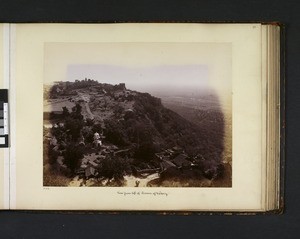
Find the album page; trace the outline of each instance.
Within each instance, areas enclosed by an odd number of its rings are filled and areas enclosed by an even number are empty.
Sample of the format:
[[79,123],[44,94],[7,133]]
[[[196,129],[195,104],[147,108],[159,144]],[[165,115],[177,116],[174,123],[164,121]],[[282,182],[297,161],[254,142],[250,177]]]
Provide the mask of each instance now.
[[12,209],[98,210],[189,211],[264,211],[264,157],[262,153],[262,116],[261,61],[262,29],[261,24],[136,24],[10,24],[10,41],[11,63],[10,83],[12,115],[11,154],[16,156],[10,158],[10,205]]

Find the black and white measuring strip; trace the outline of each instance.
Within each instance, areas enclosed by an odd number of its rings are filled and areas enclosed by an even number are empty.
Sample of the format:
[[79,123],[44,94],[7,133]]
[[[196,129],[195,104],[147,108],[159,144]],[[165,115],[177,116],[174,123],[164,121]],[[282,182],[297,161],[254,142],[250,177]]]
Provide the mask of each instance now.
[[9,123],[8,116],[9,118],[8,105],[8,90],[6,89],[0,89],[0,148],[7,147],[8,147],[9,143],[9,129],[8,127]]

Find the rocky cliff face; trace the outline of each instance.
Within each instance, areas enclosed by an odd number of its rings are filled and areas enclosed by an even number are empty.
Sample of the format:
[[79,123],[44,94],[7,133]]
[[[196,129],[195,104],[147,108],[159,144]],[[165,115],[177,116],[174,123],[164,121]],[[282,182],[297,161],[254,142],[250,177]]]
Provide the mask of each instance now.
[[222,140],[219,135],[215,135],[215,129],[203,128],[185,119],[173,111],[163,106],[160,99],[152,96],[147,93],[142,93],[129,90],[124,87],[122,90],[118,87],[114,87],[109,89],[106,86],[106,95],[96,97],[91,102],[93,114],[98,118],[103,120],[105,128],[104,130],[107,140],[119,146],[132,145],[140,149],[136,156],[146,158],[151,158],[155,152],[178,146],[182,147],[189,155],[194,156],[200,153],[203,157],[216,160],[220,160],[221,154],[223,149]]

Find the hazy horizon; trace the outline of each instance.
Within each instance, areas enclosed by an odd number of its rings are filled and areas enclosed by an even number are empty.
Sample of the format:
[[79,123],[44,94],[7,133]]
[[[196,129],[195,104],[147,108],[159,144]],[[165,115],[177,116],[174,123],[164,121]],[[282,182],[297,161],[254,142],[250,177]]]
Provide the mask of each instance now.
[[44,83],[50,85],[56,81],[71,81],[87,79],[92,79],[102,83],[114,84],[125,83],[128,89],[142,92],[178,94],[182,93],[202,91],[202,89],[213,89],[219,96],[224,95],[224,100],[228,100],[231,95],[232,86],[231,81],[231,44],[225,43],[198,43],[194,42],[178,43],[171,43],[167,42],[159,43],[142,43],[133,42],[129,43],[45,43],[44,79]]
[[67,67],[66,78],[65,76],[66,81],[74,82],[75,80],[92,79],[102,83],[114,84],[125,83],[127,88],[133,90],[145,92],[146,91],[159,91],[167,89],[173,91],[192,89],[204,89],[208,87],[208,71],[206,66],[200,65],[165,65],[146,67],[130,67],[111,65],[82,65],[70,65]]

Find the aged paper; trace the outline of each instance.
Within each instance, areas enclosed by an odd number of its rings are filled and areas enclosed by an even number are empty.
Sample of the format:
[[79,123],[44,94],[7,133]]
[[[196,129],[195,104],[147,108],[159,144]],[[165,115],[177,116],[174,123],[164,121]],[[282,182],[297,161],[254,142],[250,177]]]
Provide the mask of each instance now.
[[[14,148],[16,155],[13,164],[16,170],[10,179],[17,189],[11,193],[11,207],[18,209],[62,209],[105,210],[208,210],[240,210],[262,210],[262,197],[261,114],[261,28],[260,24],[107,24],[103,25],[92,24],[88,25],[68,24],[18,24],[13,27],[15,37],[12,42],[14,52],[13,75],[12,79],[16,97],[15,108],[15,118],[16,134]],[[163,50],[163,43],[184,44],[189,46],[205,44],[207,48],[224,45],[227,50],[231,51],[230,58],[231,69],[222,69],[222,56],[219,61],[212,62],[213,72],[213,78],[219,79],[225,74],[231,78],[232,90],[231,94],[232,108],[232,187],[218,188],[204,188],[134,187],[43,187],[43,85],[45,77],[45,70],[49,71],[46,76],[51,75],[51,67],[45,68],[45,51],[49,51],[50,47],[59,45],[67,48],[71,45],[85,44],[91,47],[101,44],[115,44],[119,47],[126,43],[134,45],[145,44],[153,45],[160,44]],[[219,83],[214,86],[223,104],[231,98],[222,97],[223,84]],[[88,57],[79,52],[72,59],[77,59],[78,63],[87,62]],[[214,58],[207,55],[207,61]],[[191,60],[197,61],[196,54]],[[93,64],[93,56],[88,63]]]

